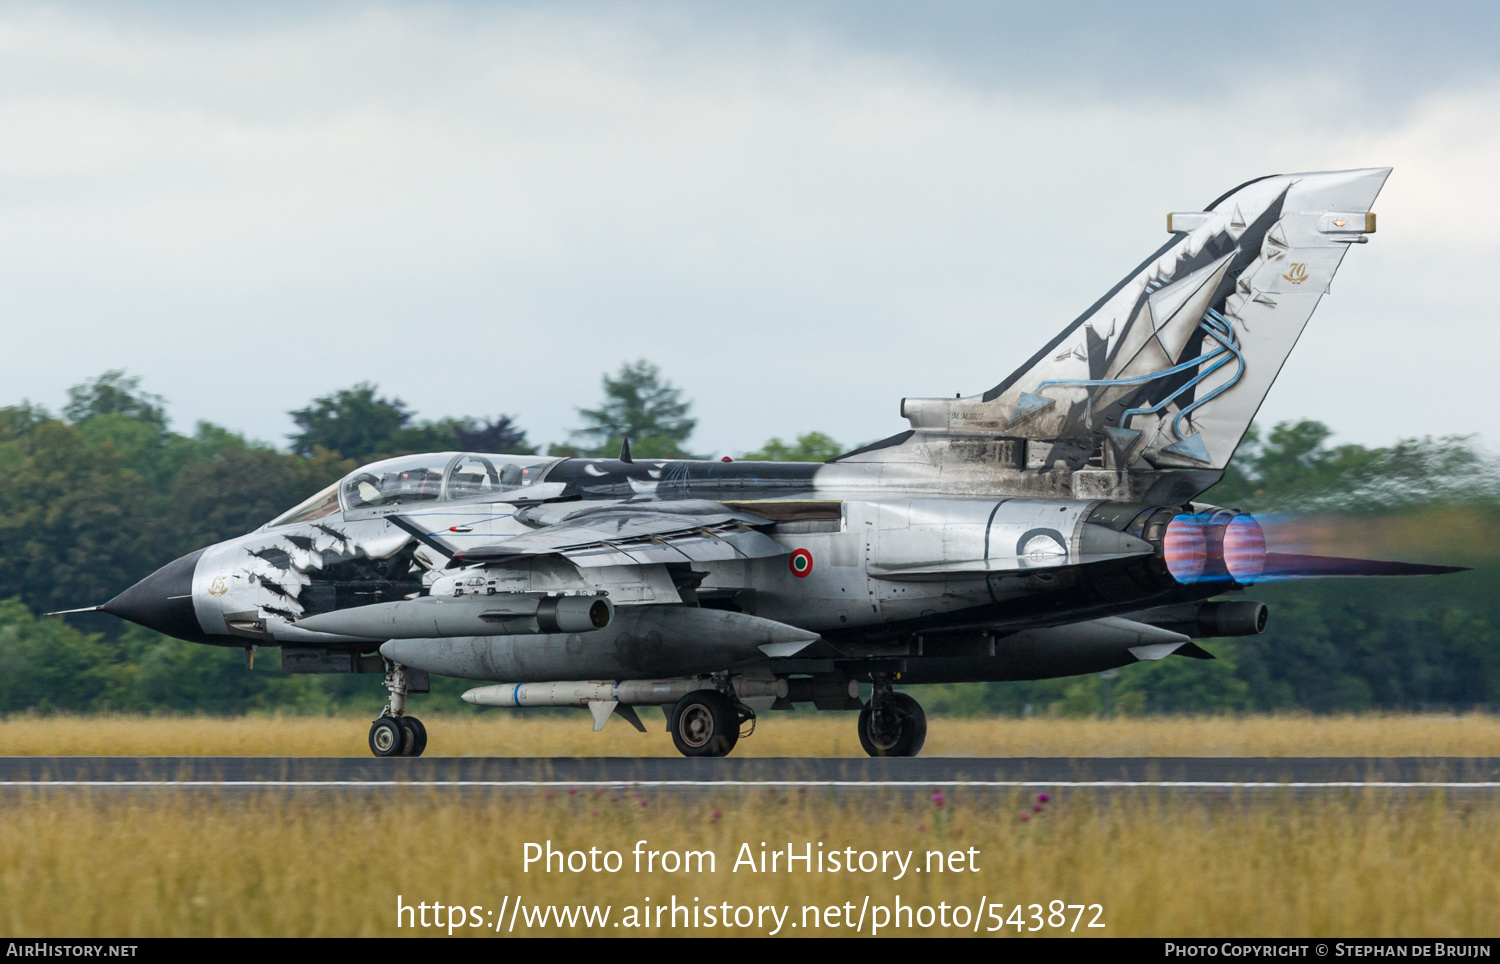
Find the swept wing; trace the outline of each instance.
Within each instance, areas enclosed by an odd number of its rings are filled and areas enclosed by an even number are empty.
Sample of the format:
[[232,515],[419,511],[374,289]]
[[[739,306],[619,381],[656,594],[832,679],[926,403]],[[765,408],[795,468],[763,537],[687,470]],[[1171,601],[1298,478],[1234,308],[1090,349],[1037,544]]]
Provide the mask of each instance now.
[[516,519],[538,529],[453,554],[455,563],[496,562],[526,556],[559,555],[582,567],[725,561],[781,556],[790,552],[760,530],[773,524],[771,520],[704,499],[666,502],[629,502],[577,509],[556,505],[539,506],[519,512]]

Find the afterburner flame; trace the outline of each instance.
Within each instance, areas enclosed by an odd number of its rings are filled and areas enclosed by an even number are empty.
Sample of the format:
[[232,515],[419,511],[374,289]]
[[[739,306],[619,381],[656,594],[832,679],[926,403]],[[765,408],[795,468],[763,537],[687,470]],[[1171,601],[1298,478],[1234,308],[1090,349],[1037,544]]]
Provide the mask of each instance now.
[[1267,548],[1265,533],[1259,523],[1252,516],[1241,514],[1235,516],[1225,528],[1223,538],[1223,559],[1229,573],[1238,583],[1249,583],[1259,579],[1264,572]]
[[1208,562],[1208,546],[1204,529],[1196,515],[1179,515],[1169,523],[1163,538],[1163,553],[1169,572],[1179,583],[1188,584],[1195,582],[1203,576]]

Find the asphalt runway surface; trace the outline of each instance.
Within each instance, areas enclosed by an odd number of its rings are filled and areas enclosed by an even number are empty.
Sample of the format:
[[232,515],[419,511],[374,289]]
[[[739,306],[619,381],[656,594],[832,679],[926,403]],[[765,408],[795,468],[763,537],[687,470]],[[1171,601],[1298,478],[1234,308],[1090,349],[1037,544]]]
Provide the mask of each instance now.
[[1134,758],[721,758],[447,758],[123,757],[0,757],[0,789],[42,788],[159,789],[315,789],[369,792],[389,788],[496,789],[627,787],[676,789],[824,787],[853,790],[955,788],[1147,789],[1220,791],[1233,789],[1323,791],[1354,789],[1500,791],[1500,757]]

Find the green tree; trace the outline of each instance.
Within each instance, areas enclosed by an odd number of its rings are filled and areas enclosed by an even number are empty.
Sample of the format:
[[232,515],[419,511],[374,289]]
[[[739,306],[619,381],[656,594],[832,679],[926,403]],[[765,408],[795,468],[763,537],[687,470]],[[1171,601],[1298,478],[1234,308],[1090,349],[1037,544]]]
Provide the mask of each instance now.
[[126,376],[122,370],[110,370],[92,381],[68,389],[69,401],[63,410],[64,417],[76,424],[96,416],[119,415],[165,432],[167,424],[163,397],[139,390],[140,379],[136,376]]
[[0,602],[0,713],[28,709],[80,711],[90,709],[98,698],[111,688],[111,651],[98,635],[82,633],[61,619],[36,618],[18,598]]
[[824,433],[814,431],[800,435],[796,439],[794,444],[789,444],[776,437],[771,438],[758,450],[746,453],[738,457],[743,461],[824,462],[842,453],[844,449],[839,443]]
[[1218,659],[1211,661],[1174,657],[1122,667],[1113,693],[1118,707],[1136,706],[1147,712],[1207,713],[1241,711],[1250,706],[1249,685],[1236,674],[1236,650],[1233,643],[1226,641],[1211,647]]
[[602,381],[605,398],[600,408],[577,410],[587,426],[572,433],[576,446],[552,448],[553,453],[612,457],[618,453],[623,439],[629,438],[633,456],[657,458],[693,458],[682,449],[696,425],[696,420],[687,416],[692,404],[681,397],[681,390],[662,379],[658,367],[644,360],[623,365],[614,379],[605,374]]
[[1355,444],[1328,446],[1333,431],[1319,421],[1279,422],[1265,439],[1253,424],[1220,483],[1204,494],[1203,501],[1242,508],[1373,513],[1447,503],[1482,507],[1500,502],[1500,474],[1494,462],[1475,448],[1471,438],[1453,436],[1402,440],[1388,448],[1369,448]]
[[308,407],[289,413],[301,431],[290,436],[294,454],[311,457],[320,448],[360,462],[406,454],[458,449],[499,453],[530,454],[535,451],[513,417],[503,415],[491,421],[468,418],[418,422],[402,399],[378,397],[375,384],[362,383],[315,399]]
[[317,398],[307,407],[289,413],[300,431],[291,435],[292,450],[296,455],[310,456],[320,447],[352,459],[363,461],[390,448],[392,441],[413,417],[403,400],[377,397],[377,386],[367,382]]
[[213,459],[186,466],[175,480],[171,490],[172,512],[167,524],[175,540],[174,551],[179,555],[250,531],[271,520],[354,469],[357,463],[320,448],[306,458],[265,449],[240,446],[225,450]]
[[101,603],[166,561],[150,485],[128,463],[130,453],[118,450],[110,440],[93,446],[79,428],[56,420],[45,420],[26,433],[0,432],[0,595],[21,595],[30,606],[55,610]]
[[502,415],[492,420],[466,419],[454,422],[452,431],[456,439],[458,448],[469,451],[500,454],[535,454],[536,446],[527,443],[526,432],[519,427],[512,416]]
[[229,445],[247,445],[243,437],[200,421],[196,435],[185,436],[169,431],[163,397],[140,390],[139,378],[126,376],[116,369],[68,390],[70,400],[63,410],[63,416],[81,432],[88,447],[99,448],[108,443],[152,488],[158,499],[164,496],[176,476],[186,464],[208,458]]

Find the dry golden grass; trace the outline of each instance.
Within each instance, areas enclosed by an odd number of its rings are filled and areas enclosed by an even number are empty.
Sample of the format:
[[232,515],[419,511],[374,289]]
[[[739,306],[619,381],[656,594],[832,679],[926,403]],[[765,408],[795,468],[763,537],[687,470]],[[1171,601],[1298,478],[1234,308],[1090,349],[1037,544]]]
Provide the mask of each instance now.
[[[930,719],[925,756],[1500,756],[1500,715],[1461,715],[1170,717],[1104,720],[1038,718]],[[0,721],[0,755],[261,756],[364,756],[369,719],[361,717],[250,716],[241,718],[13,716]],[[587,714],[528,716],[524,711],[428,717],[430,756],[676,756],[659,711],[648,709],[641,713],[649,732],[640,735],[621,720],[611,720],[602,732],[593,733]],[[853,713],[763,714],[757,732],[737,746],[735,756],[861,757]]]
[[[889,905],[897,894],[907,905],[1002,903],[1006,918],[1017,903],[1102,904],[1105,930],[1078,928],[1086,935],[1231,936],[1492,936],[1500,890],[1500,811],[1491,799],[1366,793],[1306,799],[1287,794],[1241,799],[1075,794],[1022,823],[1017,814],[1032,798],[956,795],[939,810],[927,796],[749,793],[703,797],[656,793],[458,795],[415,792],[377,795],[202,796],[143,793],[29,795],[0,797],[0,929],[29,936],[352,935],[442,934],[396,926],[396,902],[473,906],[496,911],[507,897],[533,904],[609,904],[613,925],[630,905],[680,903],[792,906],[790,921],[802,922],[802,904]],[[912,873],[899,882],[877,874],[756,874],[730,871],[742,841],[758,851],[760,842],[880,850],[977,849],[980,873]],[[627,854],[621,873],[522,873],[522,842],[549,840],[563,850],[597,847]],[[718,856],[715,874],[634,874],[628,853],[639,839],[658,849],[709,849]],[[583,932],[583,928],[527,928],[522,917],[515,933]],[[628,937],[656,931],[610,927],[593,933]],[[463,927],[456,934],[487,935],[487,929]],[[764,934],[754,927],[721,934]]]

